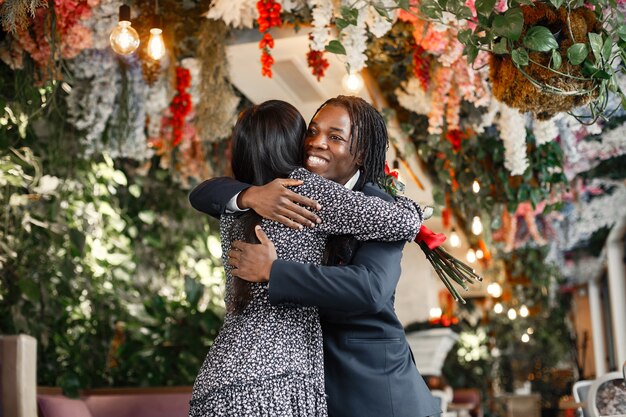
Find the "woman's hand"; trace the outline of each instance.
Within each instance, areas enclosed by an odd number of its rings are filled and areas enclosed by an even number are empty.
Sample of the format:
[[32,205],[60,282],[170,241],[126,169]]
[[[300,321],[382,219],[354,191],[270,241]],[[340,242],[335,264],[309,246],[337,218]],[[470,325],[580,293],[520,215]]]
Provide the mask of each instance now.
[[286,188],[289,186],[295,186],[303,184],[301,180],[285,179],[276,179],[271,182],[263,186],[253,186],[241,192],[237,200],[237,205],[241,208],[245,209],[250,208],[264,218],[279,222],[293,229],[300,229],[304,226],[311,227],[322,221],[317,216],[304,207],[309,207],[315,210],[321,209],[321,206],[315,201],[300,195]]
[[250,282],[265,282],[269,281],[272,264],[277,258],[276,250],[272,242],[262,230],[260,226],[255,226],[255,232],[261,244],[252,244],[239,241],[234,241],[228,254],[229,261],[229,265],[233,267],[230,274]]

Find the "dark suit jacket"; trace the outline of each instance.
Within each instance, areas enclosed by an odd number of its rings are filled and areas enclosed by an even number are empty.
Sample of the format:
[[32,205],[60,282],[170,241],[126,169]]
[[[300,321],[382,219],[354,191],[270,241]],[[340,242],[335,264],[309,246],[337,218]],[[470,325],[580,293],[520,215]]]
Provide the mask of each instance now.
[[[394,294],[400,275],[400,264],[404,242],[364,242],[356,251],[349,266],[321,266],[278,260],[273,263],[270,277],[269,294],[271,304],[292,303],[319,307],[324,340],[325,381],[330,417],[421,417],[438,415],[441,411],[417,370],[402,327],[394,311]],[[224,213],[229,199],[249,186],[228,178],[219,178],[203,182],[193,190],[188,199],[194,208],[215,217]],[[362,192],[388,200],[393,199],[376,186],[366,185]]]

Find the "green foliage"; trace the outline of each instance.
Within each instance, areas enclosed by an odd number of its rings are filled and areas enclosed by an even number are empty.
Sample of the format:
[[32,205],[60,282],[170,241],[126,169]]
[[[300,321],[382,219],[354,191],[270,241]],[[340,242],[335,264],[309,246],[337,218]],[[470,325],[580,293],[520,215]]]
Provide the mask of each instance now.
[[[0,149],[0,200],[4,208],[0,235],[0,333],[28,333],[38,340],[38,383],[42,385],[60,385],[71,395],[79,388],[113,385],[150,384],[166,385],[191,383],[211,341],[221,324],[223,275],[220,265],[221,250],[217,242],[215,223],[211,228],[201,215],[191,215],[185,194],[165,178],[131,177],[105,156],[103,160],[78,164],[71,177],[62,178],[42,174],[42,165],[29,148],[17,149]],[[125,326],[122,339],[129,342],[114,345],[116,322]],[[145,370],[148,362],[155,366],[142,379],[134,371]],[[148,358],[132,352],[151,352]],[[159,302],[162,310],[153,308]]]

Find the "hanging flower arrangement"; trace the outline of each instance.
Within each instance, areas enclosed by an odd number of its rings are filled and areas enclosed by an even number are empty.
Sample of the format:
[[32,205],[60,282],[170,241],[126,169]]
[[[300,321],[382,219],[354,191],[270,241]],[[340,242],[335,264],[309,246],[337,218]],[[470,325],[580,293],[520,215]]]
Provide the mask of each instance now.
[[179,145],[183,137],[183,130],[185,123],[185,119],[192,109],[191,95],[186,90],[191,86],[191,75],[189,70],[183,67],[176,67],[176,89],[177,93],[170,105],[170,110],[172,117],[172,144],[174,147]]
[[275,62],[270,52],[274,45],[274,40],[272,36],[269,32],[269,29],[273,27],[278,27],[282,25],[282,20],[280,15],[281,9],[281,5],[274,0],[259,0],[257,3],[258,16],[257,20],[259,32],[263,34],[263,37],[259,43],[259,47],[262,51],[261,59],[262,69],[262,75],[272,79],[272,72],[271,68]]
[[564,4],[564,0],[538,0],[529,4],[524,1],[512,0],[506,3],[508,11],[495,6],[496,0],[476,0],[475,13],[466,0],[421,0],[420,12],[429,19],[445,23],[449,16],[469,22],[471,26],[458,32],[458,39],[464,46],[463,53],[470,63],[474,64],[481,51],[489,51],[494,95],[500,100],[524,112],[533,112],[539,119],[548,119],[558,112],[571,111],[582,104],[589,103],[590,109],[587,119],[595,120],[601,115],[614,110],[608,108],[609,92],[618,93],[622,99],[621,107],[626,107],[626,96],[616,80],[625,67],[619,63],[626,45],[626,27],[624,14],[617,5],[609,0],[594,0]]

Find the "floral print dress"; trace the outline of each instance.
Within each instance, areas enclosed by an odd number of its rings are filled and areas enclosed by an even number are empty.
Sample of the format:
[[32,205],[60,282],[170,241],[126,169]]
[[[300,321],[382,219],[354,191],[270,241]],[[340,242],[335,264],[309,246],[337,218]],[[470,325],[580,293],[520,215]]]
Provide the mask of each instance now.
[[[246,308],[239,314],[227,313],[222,327],[201,368],[194,385],[189,417],[302,417],[326,417],[327,411],[324,382],[322,333],[317,308],[292,305],[270,305],[267,283],[252,284],[252,297]],[[410,200],[399,196],[396,204],[355,192],[299,167],[291,174],[291,178],[303,180],[305,184],[292,188],[295,192],[315,200],[323,207],[318,213],[323,222],[315,227],[295,230],[273,221],[262,220],[261,227],[275,245],[278,258],[304,263],[321,264],[328,235],[350,234],[361,240],[383,240],[387,241],[412,240],[418,232],[422,221],[422,210]],[[233,304],[232,277],[227,255],[234,240],[243,240],[243,227],[237,215],[223,215],[220,222],[223,257],[226,273],[226,307]]]

